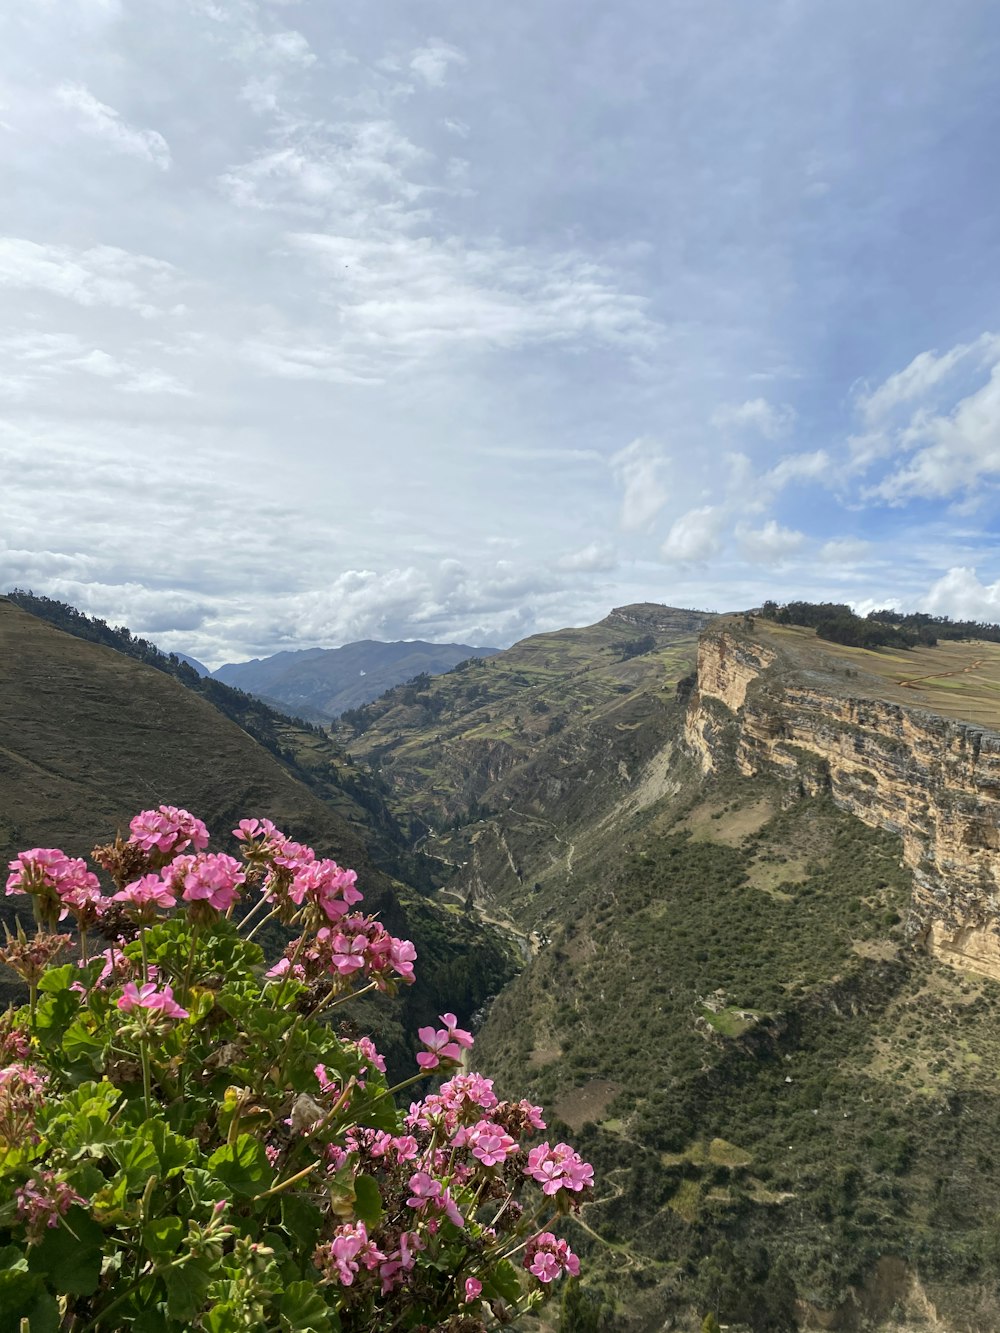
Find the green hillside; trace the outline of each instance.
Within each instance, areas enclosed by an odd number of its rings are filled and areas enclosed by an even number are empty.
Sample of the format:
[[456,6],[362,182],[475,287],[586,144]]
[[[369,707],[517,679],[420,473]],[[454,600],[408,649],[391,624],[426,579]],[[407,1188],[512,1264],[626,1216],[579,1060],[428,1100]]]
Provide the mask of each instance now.
[[[599,1167],[599,1188],[575,1225],[574,1245],[588,1254],[584,1279],[565,1307],[560,1333],[699,1329],[706,1312],[742,1330],[940,1328],[971,1333],[1000,1325],[1000,1172],[991,1149],[1000,1131],[1000,986],[949,971],[907,945],[902,925],[911,886],[894,837],[868,829],[823,798],[793,797],[787,786],[726,772],[706,782],[683,750],[681,731],[696,639],[660,628],[641,653],[628,657],[620,627],[605,622],[590,629],[538,636],[487,662],[387,696],[358,717],[350,748],[377,761],[402,818],[430,810],[423,842],[456,902],[473,900],[483,919],[506,921],[524,949],[527,966],[493,1006],[479,1042],[480,1061],[508,1092],[523,1087],[555,1113],[554,1132],[572,1138]],[[944,1324],[920,1323],[920,1309],[947,1310]]]
[[15,851],[28,846],[57,846],[74,855],[87,855],[96,840],[111,839],[139,809],[164,802],[188,808],[205,820],[219,847],[228,846],[230,828],[243,816],[268,816],[293,837],[358,870],[368,909],[379,911],[391,930],[413,937],[421,957],[418,988],[405,992],[388,1022],[397,1026],[386,1034],[399,1059],[404,1048],[402,1032],[430,1019],[445,1002],[469,1016],[509,975],[508,950],[492,932],[472,924],[461,913],[437,906],[385,868],[405,867],[408,860],[391,817],[368,780],[323,733],[272,714],[263,718],[276,743],[269,750],[204,696],[161,669],[96,642],[86,642],[0,598],[0,855],[6,861]]

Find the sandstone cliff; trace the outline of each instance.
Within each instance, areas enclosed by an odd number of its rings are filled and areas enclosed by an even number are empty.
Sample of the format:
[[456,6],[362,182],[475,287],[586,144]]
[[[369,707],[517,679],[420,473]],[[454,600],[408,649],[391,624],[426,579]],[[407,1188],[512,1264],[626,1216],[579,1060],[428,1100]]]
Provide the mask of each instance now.
[[732,757],[745,776],[767,770],[787,778],[792,791],[829,791],[834,801],[867,824],[896,832],[902,838],[904,861],[913,873],[914,889],[909,926],[913,937],[942,959],[1000,980],[1000,733],[879,697],[876,680],[857,670],[815,652],[806,663],[765,626],[734,616],[711,624],[700,640],[697,679],[686,718],[686,739],[707,772]]

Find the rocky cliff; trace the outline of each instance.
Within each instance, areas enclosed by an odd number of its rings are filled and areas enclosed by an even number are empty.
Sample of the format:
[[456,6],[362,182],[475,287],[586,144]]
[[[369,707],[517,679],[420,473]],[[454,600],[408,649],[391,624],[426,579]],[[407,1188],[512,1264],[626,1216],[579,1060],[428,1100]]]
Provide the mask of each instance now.
[[745,776],[768,770],[787,778],[791,792],[828,790],[837,804],[871,826],[896,832],[902,839],[904,861],[913,874],[914,888],[909,925],[912,937],[942,959],[1000,980],[1000,732],[878,697],[877,679],[866,675],[862,652],[856,669],[814,650],[807,662],[767,627],[733,616],[711,624],[700,640],[697,679],[686,718],[686,739],[707,772],[732,759]]

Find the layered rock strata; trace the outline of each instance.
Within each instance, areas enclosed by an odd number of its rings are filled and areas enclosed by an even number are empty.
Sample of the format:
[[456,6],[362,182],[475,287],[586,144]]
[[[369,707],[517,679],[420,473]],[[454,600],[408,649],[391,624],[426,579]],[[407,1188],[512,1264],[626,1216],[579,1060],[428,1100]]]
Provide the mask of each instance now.
[[686,739],[707,772],[732,755],[742,774],[778,773],[801,791],[828,791],[837,804],[869,825],[898,833],[914,882],[910,928],[913,935],[944,961],[1000,979],[1000,734],[889,701],[855,697],[823,681],[820,674],[799,669],[738,622],[710,626],[700,641],[697,680],[686,717]]

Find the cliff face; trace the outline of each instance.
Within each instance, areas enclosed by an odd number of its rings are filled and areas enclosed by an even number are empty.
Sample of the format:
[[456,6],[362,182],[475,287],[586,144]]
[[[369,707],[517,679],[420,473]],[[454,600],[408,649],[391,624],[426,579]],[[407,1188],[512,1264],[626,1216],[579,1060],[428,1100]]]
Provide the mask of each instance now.
[[686,740],[708,772],[733,752],[741,773],[778,772],[797,790],[829,792],[836,803],[869,825],[893,831],[902,837],[905,863],[913,873],[914,887],[910,925],[913,936],[941,959],[1000,980],[1000,734],[877,698],[854,698],[838,684],[825,687],[819,673],[798,670],[737,621],[710,626],[699,645],[698,678],[686,719]]

